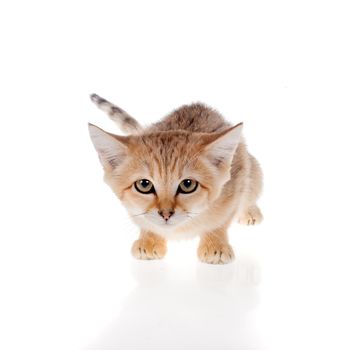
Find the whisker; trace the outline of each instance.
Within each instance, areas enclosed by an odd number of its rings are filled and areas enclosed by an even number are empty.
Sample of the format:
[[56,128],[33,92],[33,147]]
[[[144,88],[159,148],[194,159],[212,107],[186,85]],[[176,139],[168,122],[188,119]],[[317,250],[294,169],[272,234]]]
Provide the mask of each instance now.
[[197,216],[192,216],[187,214],[185,216],[190,219],[193,219]]
[[132,215],[129,216],[134,217],[135,217],[147,214],[147,212],[143,212],[143,213]]

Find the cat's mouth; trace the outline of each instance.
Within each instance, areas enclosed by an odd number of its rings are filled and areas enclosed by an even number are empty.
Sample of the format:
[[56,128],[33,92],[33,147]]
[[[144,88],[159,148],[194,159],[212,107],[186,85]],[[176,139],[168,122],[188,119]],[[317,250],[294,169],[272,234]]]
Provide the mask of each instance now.
[[161,228],[163,230],[169,230],[171,231],[180,227],[184,225],[188,225],[188,223],[196,217],[201,214],[198,210],[194,212],[187,210],[176,210],[171,216],[166,219],[159,214],[158,210],[149,210],[151,211],[137,212],[131,212],[130,215],[134,220],[137,224],[150,229],[157,227]]
[[146,220],[155,225],[163,227],[163,228],[168,227],[168,228],[180,225],[187,222],[193,218],[194,216],[198,215],[197,213],[179,212],[174,213],[170,218],[166,219],[165,219],[156,212],[144,212],[142,213],[130,216],[136,219],[141,219]]
[[153,223],[163,227],[165,226],[166,227],[175,226],[185,222],[186,220],[187,222],[187,217],[180,214],[176,214],[172,215],[169,219],[166,220],[162,217],[157,214],[158,215],[149,214],[151,215],[145,215],[145,218]]

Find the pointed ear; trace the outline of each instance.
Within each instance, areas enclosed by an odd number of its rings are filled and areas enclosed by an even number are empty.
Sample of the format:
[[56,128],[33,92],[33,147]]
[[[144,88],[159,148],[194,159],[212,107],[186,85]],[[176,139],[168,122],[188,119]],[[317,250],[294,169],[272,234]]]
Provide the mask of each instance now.
[[220,133],[212,134],[208,135],[207,139],[205,142],[206,145],[204,149],[204,153],[211,163],[217,167],[219,167],[223,164],[231,163],[236,150],[241,138],[241,134],[243,126],[243,122],[235,126],[228,129]]
[[94,125],[89,123],[89,131],[91,139],[98,154],[102,165],[106,168],[114,168],[120,164],[124,160],[127,155],[127,137],[120,136],[109,133]]

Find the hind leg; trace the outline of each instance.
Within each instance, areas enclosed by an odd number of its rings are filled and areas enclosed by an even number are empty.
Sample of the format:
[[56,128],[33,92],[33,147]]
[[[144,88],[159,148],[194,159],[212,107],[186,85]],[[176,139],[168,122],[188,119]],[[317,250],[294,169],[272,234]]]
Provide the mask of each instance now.
[[239,223],[245,225],[252,225],[259,224],[263,219],[263,217],[259,208],[257,205],[252,205],[242,212],[238,220]]

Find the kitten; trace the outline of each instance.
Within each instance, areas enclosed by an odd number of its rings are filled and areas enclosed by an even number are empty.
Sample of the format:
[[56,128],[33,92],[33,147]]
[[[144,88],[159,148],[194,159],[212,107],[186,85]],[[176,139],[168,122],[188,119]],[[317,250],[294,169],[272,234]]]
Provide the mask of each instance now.
[[200,237],[198,256],[203,263],[222,264],[230,262],[234,256],[233,251],[228,241],[227,230],[233,218],[242,224],[253,225],[262,221],[262,215],[256,203],[262,187],[262,174],[258,162],[249,154],[241,137],[242,123],[232,126],[216,111],[202,104],[195,104],[182,106],[154,125],[144,128],[133,118],[123,110],[93,93],[91,100],[111,117],[128,136],[113,135],[89,123],[90,135],[105,172],[105,181],[123,203],[133,220],[141,229],[140,238],[133,243],[132,254],[139,259],[160,259],[167,253],[166,241],[173,238],[180,239],[197,235]]

